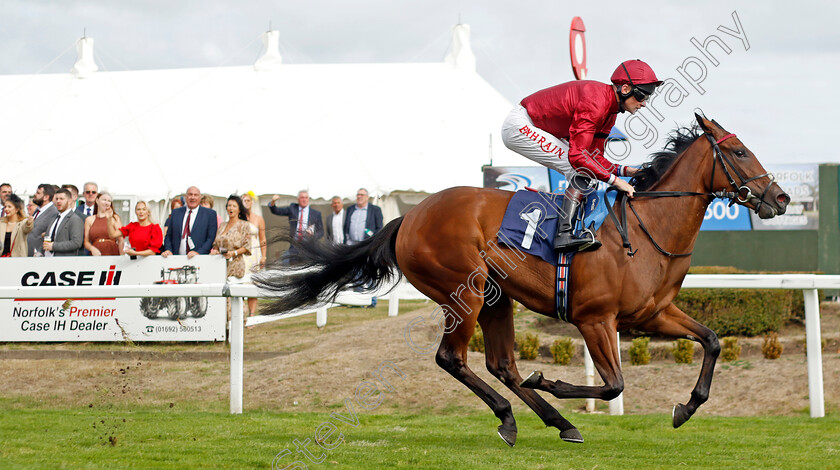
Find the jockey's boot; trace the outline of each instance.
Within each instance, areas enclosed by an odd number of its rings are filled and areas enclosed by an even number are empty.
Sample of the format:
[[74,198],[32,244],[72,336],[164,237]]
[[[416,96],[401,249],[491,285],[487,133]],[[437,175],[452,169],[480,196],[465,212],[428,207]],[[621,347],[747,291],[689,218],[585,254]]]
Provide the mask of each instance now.
[[580,204],[584,198],[584,193],[578,190],[569,188],[566,192],[558,219],[557,234],[554,241],[554,250],[558,253],[584,251],[593,251],[601,246],[601,242],[596,239],[594,233],[588,229],[584,229],[583,236],[578,237],[573,234],[577,215]]

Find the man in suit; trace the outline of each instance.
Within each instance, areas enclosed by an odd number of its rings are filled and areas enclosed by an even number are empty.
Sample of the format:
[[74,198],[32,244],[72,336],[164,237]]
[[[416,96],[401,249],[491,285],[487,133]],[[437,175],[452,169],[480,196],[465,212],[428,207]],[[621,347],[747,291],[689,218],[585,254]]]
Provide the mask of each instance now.
[[214,210],[200,206],[201,192],[196,186],[187,189],[186,196],[186,205],[173,210],[167,225],[166,235],[164,237],[164,251],[160,254],[164,257],[174,254],[179,255],[187,255],[189,259],[199,254],[209,254],[216,236],[218,227],[217,220],[217,215]]
[[[381,210],[378,206],[369,203],[369,193],[365,188],[361,188],[357,191],[356,200],[356,204],[349,206],[346,210],[344,225],[344,235],[345,243],[349,245],[355,245],[366,239],[371,237],[383,227],[383,216]],[[357,293],[371,288],[371,284],[366,285],[368,286],[356,288]],[[370,307],[376,307],[377,303],[377,297],[373,296]]]
[[83,189],[84,204],[79,204],[75,211],[80,215],[83,220],[88,216],[93,215],[96,198],[98,194],[98,185],[93,182],[88,182],[84,184]]
[[54,204],[58,214],[48,228],[43,247],[45,256],[78,256],[84,241],[84,222],[74,211],[72,194],[68,189],[62,188],[55,193]]
[[[70,191],[72,198],[71,207],[73,207],[75,212],[81,219],[84,223],[86,217],[87,217],[84,210],[79,208],[84,204],[77,206],[77,203],[79,195],[79,190],[75,185],[71,184],[64,184],[60,187]],[[79,253],[79,256],[89,256],[90,252],[83,246]]]
[[[12,192],[12,186],[8,183],[2,183],[0,186],[0,206],[4,205],[5,200]],[[0,217],[5,217],[6,215],[4,207],[0,207]]]
[[331,200],[331,205],[332,211],[326,218],[325,226],[326,238],[330,243],[339,245],[344,244],[344,229],[345,211],[342,203],[342,199],[338,196],[334,196]]
[[271,212],[276,215],[289,217],[290,233],[293,237],[298,239],[306,237],[313,237],[318,239],[323,236],[324,230],[321,213],[309,206],[310,199],[308,191],[300,190],[297,197],[298,203],[293,203],[288,206],[283,207],[279,207],[275,205],[280,196],[274,195],[268,206]]
[[39,185],[32,200],[36,207],[34,212],[30,213],[30,217],[33,221],[33,228],[27,236],[28,251],[27,255],[31,257],[37,251],[40,257],[43,253],[43,242],[44,234],[54,221],[55,217],[58,215],[58,211],[52,201],[55,195],[55,189],[53,185],[44,183]]
[[344,223],[344,235],[346,244],[354,245],[372,236],[383,227],[383,217],[381,209],[377,206],[373,204],[369,204],[369,196],[368,191],[364,188],[360,188],[357,192],[356,199],[357,203],[347,208]]
[[[276,206],[276,201],[281,197],[278,195],[274,195],[268,205],[270,211],[274,214],[280,216],[287,216],[289,219],[290,231],[290,236],[297,240],[308,238],[320,239],[323,235],[324,231],[321,213],[318,211],[309,207],[310,198],[307,190],[302,190],[298,192],[297,203],[293,203],[288,206],[280,207]],[[295,248],[291,246],[284,256],[284,263],[290,263],[290,256],[296,253]]]

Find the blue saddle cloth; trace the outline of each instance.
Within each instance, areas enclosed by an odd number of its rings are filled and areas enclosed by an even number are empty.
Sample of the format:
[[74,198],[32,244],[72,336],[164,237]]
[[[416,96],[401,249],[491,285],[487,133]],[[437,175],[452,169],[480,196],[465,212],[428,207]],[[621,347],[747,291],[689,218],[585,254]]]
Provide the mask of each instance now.
[[[557,309],[558,317],[568,321],[567,295],[565,294],[569,287],[570,269],[574,253],[554,254],[553,243],[555,237],[559,212],[563,201],[564,195],[524,190],[515,192],[507,207],[499,234],[499,241],[513,249],[536,256],[557,267]],[[583,222],[578,222],[574,232],[580,234],[583,227],[592,225],[594,231],[599,228],[608,214],[606,205],[602,203],[604,199],[604,191],[597,191],[589,194],[583,206]],[[609,195],[609,205],[614,202],[615,196],[614,192]]]

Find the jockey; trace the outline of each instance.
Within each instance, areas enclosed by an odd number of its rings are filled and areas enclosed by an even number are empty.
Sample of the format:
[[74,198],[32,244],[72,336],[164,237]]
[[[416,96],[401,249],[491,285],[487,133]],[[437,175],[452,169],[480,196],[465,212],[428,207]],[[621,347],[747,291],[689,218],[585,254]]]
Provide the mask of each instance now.
[[508,148],[540,164],[564,174],[568,184],[560,214],[554,246],[556,252],[587,251],[597,249],[601,244],[592,233],[579,238],[573,235],[576,213],[585,196],[585,192],[593,186],[592,178],[613,185],[633,197],[634,188],[617,176],[634,176],[636,168],[611,163],[604,156],[605,143],[619,112],[629,111],[632,115],[645,105],[647,99],[662,82],[658,80],[650,66],[640,59],[622,62],[611,76],[612,85],[590,80],[571,81],[539,91],[525,98],[509,113],[502,127],[502,138]]

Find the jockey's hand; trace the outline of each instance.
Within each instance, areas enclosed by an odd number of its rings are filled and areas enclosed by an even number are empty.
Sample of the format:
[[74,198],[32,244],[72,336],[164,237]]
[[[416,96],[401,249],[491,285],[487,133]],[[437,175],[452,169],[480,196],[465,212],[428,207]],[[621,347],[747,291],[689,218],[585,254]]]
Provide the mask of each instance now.
[[614,184],[618,189],[627,193],[628,197],[632,198],[634,196],[635,188],[625,181],[617,177]]

